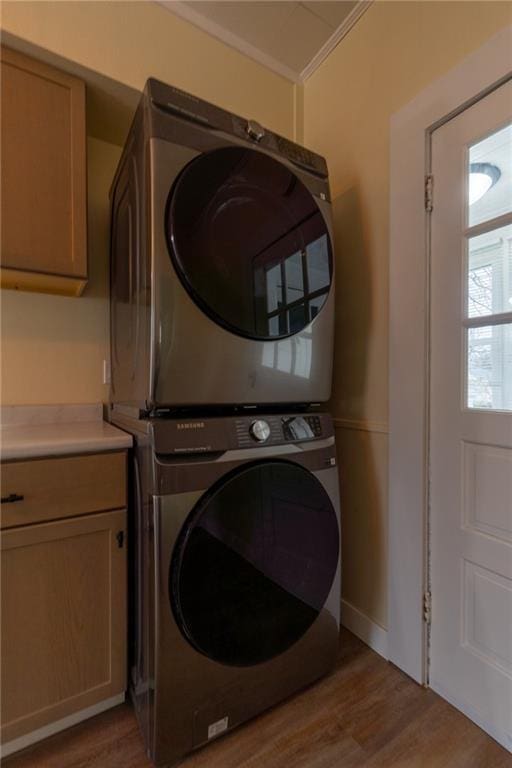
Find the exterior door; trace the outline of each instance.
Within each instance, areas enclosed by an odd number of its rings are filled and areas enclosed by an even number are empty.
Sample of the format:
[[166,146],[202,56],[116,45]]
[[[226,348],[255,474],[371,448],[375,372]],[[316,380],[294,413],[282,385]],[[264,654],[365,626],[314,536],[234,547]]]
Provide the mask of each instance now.
[[432,144],[433,208],[431,223],[431,376],[430,425],[431,623],[430,652],[430,686],[511,750],[512,746],[512,82],[506,83],[434,132]]

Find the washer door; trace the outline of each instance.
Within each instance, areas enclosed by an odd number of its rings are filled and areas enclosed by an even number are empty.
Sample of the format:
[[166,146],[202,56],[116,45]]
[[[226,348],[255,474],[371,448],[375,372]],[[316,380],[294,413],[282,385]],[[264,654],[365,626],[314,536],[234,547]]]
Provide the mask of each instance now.
[[301,466],[283,460],[246,465],[226,476],[201,498],[185,523],[174,550],[169,577],[170,600],[177,623],[184,636],[198,651],[223,664],[238,666],[251,666],[267,660],[283,652],[296,642],[312,624],[324,606],[336,573],[339,550],[339,532],[336,514],[328,495],[318,480]]
[[169,196],[166,215],[166,229],[169,252],[181,281],[198,306],[216,322],[231,331],[245,337],[266,340],[298,333],[314,319],[326,301],[332,278],[332,250],[326,223],[313,197],[304,185],[286,166],[264,153],[239,147],[227,147],[204,154],[193,160],[180,174]]

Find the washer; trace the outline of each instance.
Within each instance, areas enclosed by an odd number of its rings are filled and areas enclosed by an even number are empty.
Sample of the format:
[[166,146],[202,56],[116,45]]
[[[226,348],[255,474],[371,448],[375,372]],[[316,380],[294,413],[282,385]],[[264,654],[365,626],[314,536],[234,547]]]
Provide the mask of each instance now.
[[111,297],[112,401],[138,407],[142,412],[197,406],[325,402],[331,392],[334,294],[331,213],[326,163],[321,157],[264,128],[157,81],[148,80],[111,189]]
[[275,414],[182,420],[158,419],[134,420],[115,412],[111,420],[134,435],[134,507],[131,511],[131,593],[133,597],[130,650],[131,690],[149,757],[158,765],[172,765],[192,750],[203,745],[319,678],[331,669],[338,654],[340,590],[340,520],[337,473],[332,422],[328,414]]

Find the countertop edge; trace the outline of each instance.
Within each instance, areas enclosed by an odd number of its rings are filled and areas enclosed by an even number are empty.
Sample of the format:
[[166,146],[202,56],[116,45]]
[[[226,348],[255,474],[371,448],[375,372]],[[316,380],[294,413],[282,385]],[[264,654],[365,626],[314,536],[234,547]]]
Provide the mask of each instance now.
[[[109,452],[115,450],[128,450],[132,445],[132,436],[107,422],[101,422],[45,425],[17,427],[12,426],[0,432],[1,447],[0,452],[0,461],[4,462],[17,459],[26,459],[92,453]],[[66,427],[65,434],[58,434],[61,427]]]

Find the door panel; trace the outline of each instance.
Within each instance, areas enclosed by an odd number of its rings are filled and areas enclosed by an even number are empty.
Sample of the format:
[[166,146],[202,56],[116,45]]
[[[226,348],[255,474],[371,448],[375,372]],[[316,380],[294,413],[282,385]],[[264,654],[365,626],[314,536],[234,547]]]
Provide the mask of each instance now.
[[504,541],[512,541],[512,516],[510,510],[510,501],[512,497],[512,451],[496,446],[482,445],[465,442],[463,448],[464,452],[463,459],[463,489],[464,497],[463,508],[466,528],[486,533]]
[[430,494],[432,620],[430,642],[430,685],[462,710],[508,748],[512,746],[512,306],[512,85],[510,81],[434,132],[432,146],[434,189],[434,206],[431,222],[431,389]]

